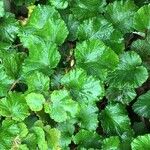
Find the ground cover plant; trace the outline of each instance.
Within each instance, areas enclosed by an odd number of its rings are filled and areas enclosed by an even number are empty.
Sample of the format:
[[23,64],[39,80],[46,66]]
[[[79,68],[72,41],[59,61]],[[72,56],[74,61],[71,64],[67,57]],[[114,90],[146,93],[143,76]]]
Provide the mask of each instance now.
[[150,71],[150,0],[0,0],[0,150],[150,150],[150,79],[149,75]]

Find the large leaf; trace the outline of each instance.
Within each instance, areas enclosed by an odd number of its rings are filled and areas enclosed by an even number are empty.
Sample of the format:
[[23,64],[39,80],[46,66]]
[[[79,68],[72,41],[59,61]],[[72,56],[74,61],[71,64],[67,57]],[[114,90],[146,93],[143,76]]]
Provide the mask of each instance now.
[[106,0],[91,0],[93,1],[87,0],[76,0],[75,2],[74,0],[73,8],[71,9],[73,13],[77,19],[81,20],[95,16],[96,16],[101,12],[102,12],[103,9],[102,9],[106,4]]
[[120,88],[125,87],[131,88],[135,88],[141,85],[146,81],[148,77],[148,73],[146,68],[141,65],[142,61],[139,55],[133,51],[129,51],[131,52],[126,52],[121,55],[120,58],[120,62],[118,66],[114,72],[109,75],[108,80],[108,81],[110,85],[111,86]]
[[2,18],[2,20],[0,24],[0,40],[2,41],[9,42],[14,41],[14,38],[15,40],[17,34],[19,30],[19,24],[15,18],[16,17],[12,14],[8,13]]
[[139,97],[138,98],[136,102],[134,103],[133,108],[136,113],[141,116],[148,118],[150,118],[150,91],[149,91],[145,94],[144,94]]
[[49,89],[50,80],[48,76],[46,76],[42,73],[38,72],[33,72],[32,74],[28,75],[25,79],[26,82],[28,86],[28,92],[38,92],[40,93],[47,92]]
[[27,36],[31,34],[33,35],[37,35],[41,37],[45,40],[47,41],[54,42],[59,45],[61,45],[64,41],[66,38],[68,34],[68,31],[66,26],[64,22],[61,18],[59,14],[53,7],[47,6],[42,6],[38,5],[33,11],[30,18],[29,19],[27,26],[26,25],[19,37],[26,36],[27,39],[29,37]]
[[99,149],[101,145],[101,136],[94,132],[91,132],[87,130],[80,130],[73,138],[73,142],[74,140],[75,144],[78,144],[80,149],[80,147],[89,148],[87,149],[92,148],[96,148],[94,149],[98,148]]
[[121,144],[120,140],[118,136],[111,136],[111,137],[104,139],[102,145],[102,150],[122,150],[120,148],[120,144]]
[[14,80],[12,79],[8,76],[7,75],[5,71],[4,72],[4,68],[1,64],[0,67],[0,97],[6,96],[8,91],[10,90],[12,83],[13,85]]
[[83,103],[84,104],[80,104],[80,113],[79,111],[78,116],[79,121],[78,123],[79,127],[83,129],[87,129],[89,131],[93,131],[97,129],[98,125],[98,115],[97,111],[98,113],[98,108],[94,105],[87,105]]
[[104,109],[106,110],[103,110],[100,116],[100,120],[105,133],[111,135],[120,135],[124,133],[125,132],[130,131],[131,127],[130,129],[130,121],[127,115],[127,113],[123,105],[119,104],[110,104]]
[[60,55],[55,44],[49,42],[45,42],[42,38],[35,36],[31,35],[29,36],[25,36],[21,37],[21,41],[23,42],[24,46],[28,48],[29,50],[29,55],[26,60],[25,60],[23,69],[24,73],[30,73],[36,70],[36,71],[40,71],[46,74],[48,74],[52,73],[52,69],[56,67],[60,59]]
[[113,51],[102,42],[103,41],[97,40],[87,40],[89,41],[85,41],[77,45],[77,46],[75,50],[76,65],[86,70],[88,74],[89,74],[104,80],[106,78],[107,74],[108,71],[112,71],[117,66],[118,62],[118,57],[115,53],[114,51]]
[[21,121],[25,119],[29,114],[28,109],[29,109],[27,104],[26,103],[25,98],[24,100],[24,95],[22,95],[18,93],[10,93],[6,98],[2,98],[0,102],[0,115],[11,118],[14,120]]
[[45,105],[45,110],[48,114],[49,112],[50,117],[56,121],[57,122],[63,122],[72,118],[75,118],[78,111],[78,106],[77,102],[73,101],[70,96],[67,90],[60,90],[56,91],[53,91],[50,97],[50,102],[47,102],[46,107]]
[[111,23],[110,23],[105,19],[102,16],[98,18],[91,18],[87,20],[83,21],[82,25],[81,23],[78,29],[78,38],[81,42],[81,40],[94,39],[98,39],[102,40],[105,44],[109,46],[117,53],[121,53],[124,49],[124,41],[123,36],[119,31],[115,30]]
[[150,29],[150,5],[144,5],[144,6],[140,8],[137,12],[134,17],[134,26],[136,30],[140,31],[145,32],[145,31]]
[[86,72],[84,70],[75,68],[77,69],[75,69],[72,70],[66,74],[64,76],[61,81],[64,86],[69,90],[73,98],[80,102],[89,103],[94,103],[99,100],[99,98],[103,96],[104,92],[103,86],[102,86],[100,82],[91,76],[87,76]]
[[137,9],[136,4],[135,6],[134,1],[130,0],[125,0],[127,1],[121,0],[120,1],[116,1],[112,3],[111,3],[106,7],[106,11],[105,14],[106,18],[112,22],[116,28],[120,30],[121,31],[123,32],[121,33],[126,33],[132,31],[133,31],[133,17]]
[[144,134],[146,135],[139,136],[133,140],[131,144],[132,150],[149,150],[150,146],[150,134]]
[[[4,120],[2,123],[1,127],[0,128],[0,149],[5,150],[7,150],[19,145],[21,142],[22,138],[23,138],[27,135],[28,131],[25,124],[23,123],[17,123],[14,121],[7,119],[9,120]],[[19,141],[18,143],[16,142]]]

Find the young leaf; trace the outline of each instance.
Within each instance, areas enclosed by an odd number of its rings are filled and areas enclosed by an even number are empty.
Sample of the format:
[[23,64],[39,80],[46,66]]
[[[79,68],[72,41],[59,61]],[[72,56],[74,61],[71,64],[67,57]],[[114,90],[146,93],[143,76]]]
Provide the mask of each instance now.
[[100,82],[91,76],[87,76],[86,72],[84,70],[76,68],[72,70],[66,74],[64,76],[61,81],[64,86],[70,91],[72,97],[77,100],[77,101],[86,103],[87,104],[92,104],[99,100],[99,98],[103,96],[104,92],[104,91],[103,87]]
[[123,105],[119,104],[111,104],[109,105],[105,108],[100,115],[100,118],[101,124],[103,128],[105,133],[111,135],[120,135],[127,131],[130,131],[131,130],[130,125],[130,121],[127,115],[127,113]]
[[111,87],[124,88],[122,87],[131,88],[135,88],[141,85],[146,81],[148,77],[148,73],[146,68],[141,65],[142,61],[139,55],[133,51],[129,51],[131,52],[126,52],[121,55],[120,58],[120,62],[118,66],[114,72],[109,75],[107,80]]
[[140,8],[137,12],[134,17],[134,28],[139,31],[145,32],[145,31],[150,29],[150,5],[144,5],[144,6]]
[[24,120],[29,114],[28,109],[29,109],[27,104],[26,103],[25,98],[24,100],[24,95],[22,95],[18,93],[10,93],[6,98],[2,98],[0,102],[0,115],[7,117],[11,117],[13,120],[20,121]]
[[106,8],[105,17],[112,22],[115,27],[116,28],[120,30],[121,32],[125,34],[125,33],[133,31],[133,17],[137,9],[136,4],[135,6],[134,1],[130,0],[125,0],[127,1],[121,0],[119,1],[114,1],[114,2],[109,4]]
[[139,97],[138,98],[136,102],[135,102],[133,106],[133,110],[139,115],[147,118],[150,118],[150,91],[146,92],[148,93],[142,95]]
[[150,134],[144,134],[146,135],[139,136],[133,140],[131,144],[132,150],[149,150],[150,146]]
[[123,36],[120,31],[115,30],[112,24],[107,21],[104,17],[100,16],[102,17],[96,18],[96,17],[88,19],[88,20],[83,21],[82,25],[81,23],[78,29],[78,39],[81,41],[89,39],[99,39],[103,41],[106,45],[111,47],[116,53],[120,54],[124,49],[124,40]]
[[82,68],[86,70],[88,74],[95,76],[103,80],[106,78],[108,70],[111,71],[117,66],[118,62],[118,57],[115,53],[115,52],[110,49],[109,47],[105,46],[105,45],[102,41],[98,40],[87,40],[89,41],[85,41],[80,44],[78,44],[75,50],[75,57],[77,65],[77,66]]
[[57,122],[63,122],[67,120],[75,117],[78,111],[78,106],[77,102],[73,101],[70,96],[67,90],[59,90],[57,91],[53,91],[51,95],[50,96],[50,102],[45,105],[45,109],[46,113],[49,113],[50,117],[56,121]]
[[51,73],[52,73],[52,69],[56,67],[60,59],[60,55],[55,44],[49,42],[45,42],[42,38],[35,36],[32,35],[28,36],[23,36],[21,39],[22,43],[23,41],[24,46],[28,48],[29,50],[29,57],[25,60],[23,70],[26,76],[26,73],[30,73],[34,71],[40,71],[48,75]]
[[43,95],[41,94],[33,93],[28,94],[25,98],[27,103],[27,104],[32,111],[38,111],[42,110],[43,106],[44,102],[45,104],[45,99]]
[[3,0],[0,0],[0,17],[3,17],[5,13],[4,8],[4,4]]
[[111,136],[111,137],[104,139],[102,145],[102,150],[122,150],[120,148],[120,144],[121,144],[120,140],[118,136]]

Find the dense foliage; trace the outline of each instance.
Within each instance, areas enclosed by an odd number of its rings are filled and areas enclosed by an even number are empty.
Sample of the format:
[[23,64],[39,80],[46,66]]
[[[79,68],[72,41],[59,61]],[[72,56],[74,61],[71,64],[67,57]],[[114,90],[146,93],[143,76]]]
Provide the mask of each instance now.
[[101,150],[150,150],[150,80],[149,76],[150,70],[150,0],[0,0],[0,150]]

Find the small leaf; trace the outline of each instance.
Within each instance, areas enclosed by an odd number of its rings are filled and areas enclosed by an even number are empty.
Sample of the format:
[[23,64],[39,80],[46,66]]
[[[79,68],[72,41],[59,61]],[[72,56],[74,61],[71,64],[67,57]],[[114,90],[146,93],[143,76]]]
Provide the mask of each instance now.
[[4,4],[3,0],[0,0],[0,17],[3,17],[5,13],[4,8]]
[[150,134],[144,134],[146,135],[139,136],[133,140],[131,144],[132,150],[149,150],[150,146]]
[[54,6],[58,9],[63,9],[67,8],[68,4],[68,0],[49,0],[53,6]]
[[91,76],[87,76],[86,72],[84,70],[76,68],[72,70],[66,74],[64,76],[61,81],[64,86],[69,90],[70,90],[71,96],[78,101],[82,103],[83,102],[87,104],[92,104],[99,100],[99,98],[103,96],[104,92],[103,86],[102,86],[100,82]]
[[142,95],[139,97],[138,98],[136,102],[135,102],[133,106],[133,110],[139,115],[147,118],[150,118],[150,91],[146,92],[148,93]]
[[43,95],[41,94],[33,93],[28,94],[25,98],[27,103],[27,104],[32,111],[38,111],[42,110],[43,106],[44,102],[45,104],[45,99]]

